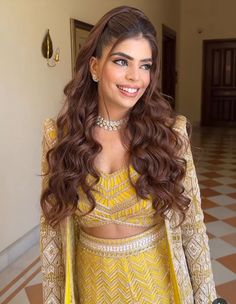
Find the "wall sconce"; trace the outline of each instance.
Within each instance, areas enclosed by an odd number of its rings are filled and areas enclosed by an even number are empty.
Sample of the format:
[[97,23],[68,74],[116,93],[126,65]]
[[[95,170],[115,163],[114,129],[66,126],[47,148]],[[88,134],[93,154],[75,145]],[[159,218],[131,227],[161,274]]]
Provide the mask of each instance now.
[[56,49],[55,54],[52,60],[51,59],[51,63],[49,59],[53,56],[53,46],[51,38],[49,33],[49,29],[48,29],[46,34],[43,40],[42,45],[42,51],[43,57],[47,59],[47,65],[50,67],[55,67],[57,62],[59,62],[60,49],[58,48]]

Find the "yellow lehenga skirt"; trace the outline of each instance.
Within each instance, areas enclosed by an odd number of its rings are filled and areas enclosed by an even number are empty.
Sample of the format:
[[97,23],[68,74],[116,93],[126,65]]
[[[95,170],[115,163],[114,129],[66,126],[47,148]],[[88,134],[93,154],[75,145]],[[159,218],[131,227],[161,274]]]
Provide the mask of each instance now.
[[119,239],[106,239],[94,237],[80,230],[77,254],[77,269],[79,300],[80,304],[154,304],[166,304],[175,303],[170,276],[170,268],[168,256],[167,241],[164,226],[155,226],[140,234],[130,237]]

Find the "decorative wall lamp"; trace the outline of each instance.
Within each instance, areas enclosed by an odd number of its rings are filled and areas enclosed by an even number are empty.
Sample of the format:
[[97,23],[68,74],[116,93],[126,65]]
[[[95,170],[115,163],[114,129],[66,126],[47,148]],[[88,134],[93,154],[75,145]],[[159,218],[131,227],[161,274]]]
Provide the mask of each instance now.
[[51,38],[49,33],[49,29],[48,29],[46,34],[43,40],[42,45],[42,51],[43,57],[47,59],[47,65],[50,67],[55,67],[57,62],[59,62],[60,49],[58,47],[56,50],[53,58],[50,62],[50,60],[53,55],[53,46]]

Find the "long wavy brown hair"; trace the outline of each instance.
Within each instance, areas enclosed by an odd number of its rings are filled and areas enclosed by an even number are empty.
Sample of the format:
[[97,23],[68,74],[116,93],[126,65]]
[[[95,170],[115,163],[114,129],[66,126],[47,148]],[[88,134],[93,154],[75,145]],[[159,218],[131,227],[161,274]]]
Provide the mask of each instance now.
[[[161,93],[158,86],[160,73],[160,55],[156,40],[156,32],[154,27],[142,11],[131,7],[123,6],[114,9],[105,14],[91,31],[86,42],[79,52],[76,62],[74,77],[65,87],[65,103],[56,120],[57,138],[56,145],[47,152],[48,169],[48,184],[41,196],[41,204],[45,217],[51,225],[55,225],[68,215],[72,215],[76,209],[80,198],[78,192],[78,187],[81,186],[91,204],[91,211],[95,208],[96,204],[93,194],[94,186],[99,180],[100,176],[94,165],[94,160],[102,149],[101,144],[93,137],[93,131],[96,126],[96,121],[98,114],[98,97],[97,84],[91,78],[89,63],[91,56],[101,58],[104,47],[113,44],[112,48],[120,42],[126,39],[141,36],[149,41],[152,51],[152,58],[153,62],[150,72],[150,84],[143,95],[128,113],[129,120],[126,127],[122,131],[122,141],[129,154],[129,162],[139,174],[138,180],[134,183],[129,176],[131,184],[135,189],[138,197],[145,199],[151,196],[153,205],[157,213],[164,217],[167,210],[177,207],[184,216],[190,202],[189,198],[184,195],[183,179],[186,172],[186,161],[179,155],[184,143],[179,134],[173,128],[177,116]],[[95,178],[92,185],[87,183],[86,178],[89,173]],[[54,202],[49,210],[47,203]]]

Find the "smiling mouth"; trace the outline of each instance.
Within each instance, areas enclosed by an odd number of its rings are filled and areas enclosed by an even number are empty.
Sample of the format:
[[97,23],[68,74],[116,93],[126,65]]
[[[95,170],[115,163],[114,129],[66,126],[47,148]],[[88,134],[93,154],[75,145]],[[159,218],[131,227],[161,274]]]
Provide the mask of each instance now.
[[139,88],[134,88],[122,86],[117,85],[118,88],[122,91],[132,94],[134,94],[138,92]]

